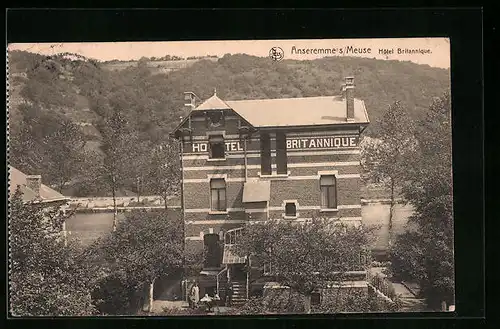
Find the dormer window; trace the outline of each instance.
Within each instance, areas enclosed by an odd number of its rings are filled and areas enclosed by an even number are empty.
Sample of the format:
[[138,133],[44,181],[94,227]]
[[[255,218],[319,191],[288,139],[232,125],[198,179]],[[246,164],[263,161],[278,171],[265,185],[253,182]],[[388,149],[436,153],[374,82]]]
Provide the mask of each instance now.
[[223,112],[221,111],[210,111],[212,112],[208,112],[207,115],[208,122],[211,127],[218,127],[222,125],[223,125],[223,117],[224,119]]
[[224,137],[221,135],[213,135],[209,137],[209,153],[210,159],[224,159],[225,157],[225,150]]

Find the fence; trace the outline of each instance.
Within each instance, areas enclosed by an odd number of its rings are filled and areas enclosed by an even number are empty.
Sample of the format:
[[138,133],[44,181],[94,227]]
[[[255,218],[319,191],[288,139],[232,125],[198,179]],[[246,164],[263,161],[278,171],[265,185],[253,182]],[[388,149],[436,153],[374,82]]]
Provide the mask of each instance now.
[[397,299],[397,295],[394,288],[392,284],[387,278],[383,277],[378,274],[371,274],[368,270],[367,275],[367,280],[370,285],[381,293],[386,297],[392,301],[394,301]]

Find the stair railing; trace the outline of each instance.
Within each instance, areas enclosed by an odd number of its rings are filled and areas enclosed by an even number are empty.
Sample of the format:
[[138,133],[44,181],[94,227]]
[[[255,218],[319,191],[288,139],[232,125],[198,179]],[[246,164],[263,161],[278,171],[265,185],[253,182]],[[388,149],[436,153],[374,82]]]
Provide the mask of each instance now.
[[226,267],[219,272],[216,277],[216,290],[218,296],[219,294],[219,276],[228,270],[227,264]]
[[247,256],[247,262],[246,285],[246,298],[248,301],[249,297],[249,283],[251,268],[251,263],[250,258],[251,257]]

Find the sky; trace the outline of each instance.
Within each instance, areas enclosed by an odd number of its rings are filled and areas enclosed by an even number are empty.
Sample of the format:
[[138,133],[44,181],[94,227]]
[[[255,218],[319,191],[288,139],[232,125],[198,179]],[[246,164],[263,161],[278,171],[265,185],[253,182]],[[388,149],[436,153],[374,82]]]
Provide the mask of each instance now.
[[[433,67],[450,68],[450,43],[448,38],[380,38],[378,39],[306,39],[284,40],[237,40],[215,41],[178,41],[156,42],[119,42],[79,43],[20,43],[7,45],[9,50],[23,50],[36,53],[51,55],[63,52],[77,53],[87,57],[103,61],[114,60],[136,60],[142,57],[162,57],[168,54],[183,57],[214,55],[220,57],[227,53],[232,54],[242,53],[262,57],[268,57],[271,48],[280,47],[283,51],[284,59],[310,60],[327,56],[352,56],[391,60],[409,61],[419,64],[426,64]],[[398,53],[398,49],[420,49],[424,53],[416,53],[410,54]],[[321,54],[320,49],[337,49],[337,54]],[[357,49],[363,53],[360,54],[350,53],[346,55],[345,50]],[[309,49],[309,54],[305,53],[304,49]],[[339,53],[341,48],[344,54]]]

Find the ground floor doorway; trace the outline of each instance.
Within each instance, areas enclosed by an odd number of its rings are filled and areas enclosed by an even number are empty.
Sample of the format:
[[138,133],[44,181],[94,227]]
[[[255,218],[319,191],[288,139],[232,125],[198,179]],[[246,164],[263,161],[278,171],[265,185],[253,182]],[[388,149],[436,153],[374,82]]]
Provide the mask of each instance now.
[[220,268],[222,260],[222,244],[220,238],[218,234],[205,234],[203,239],[204,241],[204,261],[203,268]]

